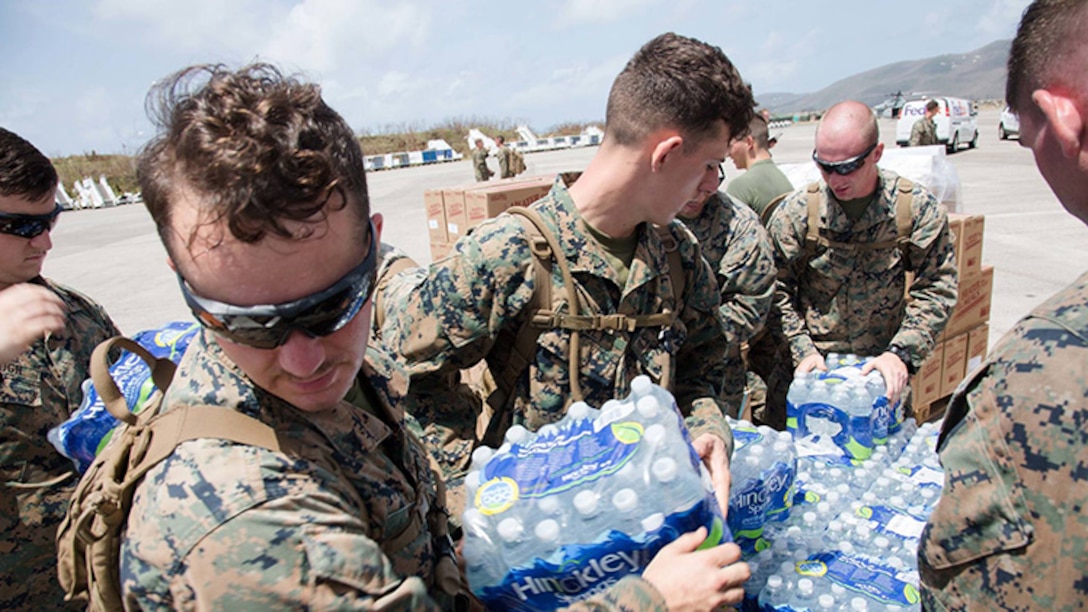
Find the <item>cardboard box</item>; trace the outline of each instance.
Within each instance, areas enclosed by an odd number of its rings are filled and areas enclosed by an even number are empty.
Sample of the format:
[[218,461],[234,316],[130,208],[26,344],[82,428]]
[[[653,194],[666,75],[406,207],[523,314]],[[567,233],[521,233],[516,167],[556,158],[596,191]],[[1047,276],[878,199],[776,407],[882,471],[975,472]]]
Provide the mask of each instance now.
[[449,242],[448,236],[447,223],[445,214],[442,190],[438,189],[430,189],[424,191],[424,200],[430,243],[438,242],[445,243]]
[[988,352],[988,347],[989,327],[987,323],[970,330],[968,334],[967,360],[965,370],[965,376],[969,374],[979,367],[985,359]]
[[914,405],[912,408],[914,413],[914,417],[917,423],[933,422],[943,417],[946,411],[949,402],[949,398],[945,397],[936,400],[925,405]]
[[453,244],[445,242],[441,242],[431,241],[430,247],[432,262],[442,259],[452,251]]
[[535,177],[528,180],[509,179],[487,187],[464,191],[464,196],[467,228],[471,228],[485,220],[496,216],[512,206],[527,206],[547,194],[552,187],[552,179],[545,177]]
[[936,400],[939,396],[941,381],[941,369],[943,357],[944,343],[938,343],[934,348],[931,354],[911,380],[912,398],[912,403],[916,411],[918,406],[925,406]]
[[941,381],[938,397],[944,397],[950,395],[964,378],[967,354],[968,334],[962,334],[945,341],[944,347],[941,371]]
[[466,186],[442,189],[443,202],[447,231],[447,243],[454,243],[467,233],[467,216],[465,208],[465,195]]
[[943,333],[943,338],[950,338],[989,321],[992,300],[993,280],[993,266],[984,266],[979,274],[965,278],[959,278],[958,297],[957,303]]
[[978,275],[981,271],[981,262],[984,228],[984,216],[955,213],[948,214],[950,229],[953,234],[953,242],[958,271],[961,282],[968,278]]

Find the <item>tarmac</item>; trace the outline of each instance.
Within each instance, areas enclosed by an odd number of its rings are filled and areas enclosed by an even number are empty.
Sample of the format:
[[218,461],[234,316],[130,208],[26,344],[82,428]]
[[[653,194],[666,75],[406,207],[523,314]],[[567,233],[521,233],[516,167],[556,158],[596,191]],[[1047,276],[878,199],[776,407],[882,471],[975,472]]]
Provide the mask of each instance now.
[[[964,149],[949,156],[960,181],[960,212],[986,215],[982,263],[995,266],[993,302],[990,325],[990,346],[1035,306],[1076,279],[1088,266],[1088,227],[1065,212],[1037,171],[1030,150],[1019,147],[1016,140],[1000,141],[997,136],[998,110],[982,110],[979,116],[980,132],[977,149]],[[101,303],[124,333],[131,335],[173,320],[191,320],[151,219],[142,204],[110,208],[64,212],[52,233],[53,247],[44,266],[44,275],[76,288]],[[469,160],[367,173],[372,210],[385,216],[382,240],[402,248],[420,263],[431,262],[422,193],[427,189],[471,184],[473,173]],[[530,153],[526,158],[528,176],[584,169],[597,147]],[[780,129],[781,136],[772,154],[779,163],[809,163],[816,124],[806,123]],[[889,148],[895,148],[895,121],[886,118],[880,122],[881,139]],[[727,160],[726,173],[732,178],[739,174]]]

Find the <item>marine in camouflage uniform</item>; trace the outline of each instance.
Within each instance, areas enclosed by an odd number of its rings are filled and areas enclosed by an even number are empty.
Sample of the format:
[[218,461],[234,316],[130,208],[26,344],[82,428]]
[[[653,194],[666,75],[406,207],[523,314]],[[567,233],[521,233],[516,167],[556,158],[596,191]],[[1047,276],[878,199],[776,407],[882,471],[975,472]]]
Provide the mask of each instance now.
[[[923,606],[932,610],[1073,610],[1088,606],[1088,383],[1088,273],[1029,313],[994,346],[986,361],[958,386],[948,407],[937,447],[945,475],[944,490],[922,534],[918,555]],[[1006,99],[1021,119],[1021,146],[1031,149],[1040,172],[1066,210],[1081,222],[1088,225],[1088,143],[1082,130],[1088,111],[1083,69],[1088,61],[1088,42],[1082,34],[1088,26],[1088,3],[1059,0],[1036,0],[1025,10],[1010,50]]]
[[488,167],[486,162],[488,155],[488,151],[482,146],[482,142],[478,142],[476,147],[471,150],[472,160],[476,181],[481,182],[489,180],[493,173]]
[[1084,426],[1088,421],[1088,381],[1084,372],[1088,357],[1088,277],[1087,273],[1026,316],[995,346],[986,362],[956,389],[944,419],[938,450],[945,473],[945,487],[923,533],[918,553],[924,607],[933,610],[1000,609],[1047,610],[1083,608],[1088,602],[1088,494],[1088,445]]
[[688,219],[682,211],[680,218],[700,242],[702,255],[715,271],[721,298],[720,312],[722,316],[727,349],[725,360],[725,380],[721,397],[730,416],[738,417],[742,405],[746,380],[745,366],[741,353],[741,345],[749,340],[764,324],[772,303],[775,284],[775,269],[768,235],[754,211],[719,191],[709,197],[698,216]]
[[497,136],[495,140],[496,147],[495,156],[498,162],[500,179],[510,178],[514,176],[511,166],[511,150],[505,144],[503,136]]
[[[808,231],[807,190],[802,189],[785,200],[772,216],[768,228],[779,274],[772,320],[780,326],[789,344],[794,367],[812,353],[840,352],[871,356],[883,353],[893,344],[907,350],[910,371],[916,371],[931,352],[956,303],[957,276],[946,210],[918,182],[913,185],[911,208],[913,223],[909,248],[910,266],[915,276],[909,289],[910,301],[905,296],[907,269],[897,240],[896,213],[897,174],[880,169],[877,198],[870,202],[859,219],[852,222],[824,182],[820,182],[818,215],[821,233],[831,240],[846,243],[890,242],[894,245],[883,249],[852,251],[817,246],[810,254],[804,241]],[[767,399],[772,424],[784,425],[784,404]],[[777,374],[793,376],[783,370]]]
[[936,125],[934,120],[927,116],[918,119],[912,126],[911,133],[909,140],[909,146],[920,146],[935,145],[939,143],[936,131]]
[[103,308],[82,294],[60,284],[38,277],[31,282],[48,288],[62,299],[68,311],[64,333],[53,333],[33,344],[30,349],[11,362],[0,367],[0,465],[3,481],[0,485],[0,578],[0,609],[79,609],[75,604],[63,604],[64,594],[56,578],[56,529],[66,513],[69,498],[78,479],[72,461],[59,454],[46,437],[48,430],[64,421],[77,409],[83,398],[81,385],[89,376],[88,366],[91,353],[97,344],[120,333]]
[[[718,287],[712,270],[701,257],[698,243],[682,224],[674,222],[669,227],[683,261],[683,270],[669,270],[666,250],[657,233],[644,223],[638,231],[638,243],[625,284],[598,241],[588,232],[561,177],[546,197],[531,206],[550,226],[567,260],[583,301],[598,313],[651,314],[676,309],[680,315],[670,330],[647,326],[631,332],[615,330],[582,330],[579,378],[585,401],[594,406],[629,393],[629,385],[635,376],[646,373],[657,383],[671,363],[672,389],[693,437],[709,432],[722,438],[731,452],[732,436],[722,417],[725,410],[721,397],[727,347],[720,316]],[[450,397],[451,371],[468,368],[485,358],[493,374],[502,371],[513,347],[513,338],[526,319],[533,294],[534,260],[523,224],[508,213],[482,223],[457,243],[451,256],[431,266],[425,279],[411,291],[399,317],[399,342],[387,337],[409,364],[413,391],[427,396]],[[570,393],[569,351],[570,331],[546,328],[539,336],[535,362],[518,378],[512,399],[512,422],[534,430],[563,418]],[[479,405],[431,402],[409,409],[426,429],[425,442],[451,475],[465,471],[474,442]],[[680,300],[672,295],[669,273],[685,274],[686,293]],[[566,296],[557,265],[553,271],[553,297]]]

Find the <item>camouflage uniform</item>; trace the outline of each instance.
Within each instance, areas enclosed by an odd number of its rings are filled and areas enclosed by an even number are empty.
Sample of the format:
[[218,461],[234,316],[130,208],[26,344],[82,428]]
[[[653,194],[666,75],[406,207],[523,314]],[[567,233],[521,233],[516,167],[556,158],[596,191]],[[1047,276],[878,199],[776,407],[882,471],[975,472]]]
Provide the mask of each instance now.
[[382,241],[379,246],[378,257],[378,266],[374,282],[374,298],[371,323],[371,334],[368,345],[382,342],[381,328],[385,321],[389,318],[388,305],[398,303],[395,298],[391,300],[385,297],[387,291],[395,292],[399,289],[400,283],[393,284],[393,279],[400,274],[409,270],[419,270],[419,265],[406,252]]
[[936,125],[934,120],[922,117],[913,124],[909,141],[909,146],[920,146],[935,145],[939,143],[936,131]]
[[487,166],[486,160],[488,156],[488,150],[480,148],[472,148],[472,159],[475,175],[475,180],[478,182],[487,181],[494,174]]
[[[547,196],[532,206],[552,228],[566,258],[586,309],[597,313],[655,314],[682,304],[677,321],[669,330],[648,326],[634,331],[590,330],[581,331],[580,379],[585,401],[597,407],[610,398],[628,395],[630,381],[641,373],[658,382],[671,361],[672,390],[694,436],[708,432],[722,437],[731,453],[733,437],[723,419],[722,390],[726,344],[720,319],[718,285],[693,236],[677,221],[669,226],[682,259],[685,278],[685,295],[678,301],[672,294],[667,254],[658,233],[642,225],[625,287],[618,284],[618,273],[608,261],[602,246],[589,234],[560,176]],[[426,279],[409,294],[399,316],[399,343],[387,336],[410,366],[413,392],[450,399],[450,371],[468,368],[485,358],[493,375],[502,371],[514,345],[513,339],[525,320],[533,293],[534,262],[523,225],[508,213],[482,223],[455,245],[452,255],[430,267]],[[569,330],[545,329],[538,338],[535,362],[519,377],[513,393],[512,421],[533,430],[562,418],[569,400]],[[479,407],[447,401],[409,408],[427,429],[426,444],[451,473],[464,469],[473,445]],[[564,300],[566,296],[558,266],[553,267],[553,299]]]
[[509,178],[515,176],[510,167],[511,151],[504,145],[498,147],[495,156],[497,159],[499,167],[499,174],[500,178]]
[[68,311],[65,331],[36,341],[30,349],[11,362],[0,367],[0,523],[0,609],[62,609],[64,596],[56,577],[56,529],[63,518],[76,481],[73,462],[58,453],[46,438],[48,430],[64,421],[78,408],[83,396],[81,385],[89,376],[88,366],[91,353],[97,344],[120,333],[101,306],[74,290],[39,277],[31,282],[45,286],[62,298]]
[[[909,289],[910,301],[905,298],[906,270],[898,244],[885,249],[853,252],[816,246],[810,256],[805,243],[807,231],[807,190],[801,190],[787,198],[772,216],[768,228],[774,249],[778,278],[772,324],[779,324],[789,343],[794,367],[814,351],[879,355],[895,343],[909,352],[912,371],[920,367],[933,348],[956,303],[957,274],[946,210],[919,184],[915,182],[911,207],[914,221],[909,250],[914,279]],[[828,186],[821,182],[819,213],[821,234],[835,241],[847,243],[895,242],[897,238],[896,217],[897,174],[881,169],[878,185],[878,197],[868,205],[860,219],[853,223],[837,202],[830,203]]]
[[924,606],[933,610],[999,609],[1042,610],[1074,609],[1088,607],[1088,439],[1085,433],[1088,422],[1088,395],[1084,365],[1088,362],[1088,277],[1087,273],[1021,320],[994,348],[987,361],[957,388],[946,414],[938,448],[945,475],[945,488],[924,532],[918,554]]
[[771,306],[775,284],[775,269],[768,235],[753,210],[724,194],[716,191],[708,200],[699,217],[692,219],[681,219],[698,239],[705,259],[716,272],[721,296],[720,312],[724,321],[727,347],[724,390],[721,398],[731,416],[738,417],[742,402],[745,384],[745,367],[741,354],[741,345],[749,340],[763,325]]
[[[198,404],[216,405],[258,418],[294,443],[303,456],[295,457],[212,438],[185,442],[171,456],[150,470],[136,491],[121,550],[120,575],[126,608],[223,609],[342,609],[364,607],[379,609],[439,609],[428,593],[434,576],[435,552],[425,514],[434,503],[434,483],[426,452],[406,431],[399,408],[408,379],[389,355],[371,347],[358,379],[366,399],[362,408],[345,400],[326,412],[306,413],[253,385],[204,330],[185,354],[164,403],[170,408]],[[661,600],[655,589],[637,577],[611,592],[612,599],[624,603]]]

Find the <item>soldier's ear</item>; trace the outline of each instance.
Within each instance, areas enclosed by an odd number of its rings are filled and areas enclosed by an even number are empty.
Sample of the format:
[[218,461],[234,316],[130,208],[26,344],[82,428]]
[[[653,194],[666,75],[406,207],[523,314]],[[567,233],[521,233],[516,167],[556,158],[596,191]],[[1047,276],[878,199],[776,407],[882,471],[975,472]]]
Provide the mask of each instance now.
[[683,144],[683,138],[676,133],[657,142],[651,153],[651,169],[654,173],[660,171],[665,162],[670,155],[679,155]]
[[1075,100],[1064,94],[1045,89],[1038,89],[1032,93],[1032,100],[1040,110],[1046,119],[1047,128],[1053,135],[1065,157],[1073,159],[1081,154],[1082,148],[1086,145],[1084,132],[1085,126],[1084,120]]

